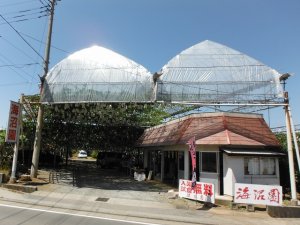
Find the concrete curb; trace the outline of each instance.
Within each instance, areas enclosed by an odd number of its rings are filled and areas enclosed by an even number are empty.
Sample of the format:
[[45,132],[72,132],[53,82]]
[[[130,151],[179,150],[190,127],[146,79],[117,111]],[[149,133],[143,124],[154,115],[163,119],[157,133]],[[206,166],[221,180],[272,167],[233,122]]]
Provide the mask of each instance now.
[[3,184],[2,186],[5,188],[13,190],[27,193],[31,193],[38,190],[36,186],[25,185],[11,184]]
[[147,213],[139,211],[140,212],[134,212],[127,210],[114,210],[106,208],[98,207],[95,209],[84,210],[73,206],[66,206],[65,204],[61,203],[48,204],[40,202],[36,203],[28,201],[22,200],[10,199],[4,198],[0,198],[0,200],[13,203],[25,204],[29,204],[33,206],[37,206],[46,207],[50,209],[58,209],[71,210],[83,212],[94,213],[99,213],[111,215],[116,216],[122,216],[139,218],[144,219],[154,219],[164,221],[170,221],[182,223],[200,224],[203,225],[217,225],[214,223],[199,222],[199,218],[193,218],[185,216],[179,216],[175,214],[176,215],[171,215],[152,213]]
[[272,217],[277,218],[300,218],[300,207],[294,206],[283,206],[285,207],[279,206],[268,206],[267,209],[268,214]]

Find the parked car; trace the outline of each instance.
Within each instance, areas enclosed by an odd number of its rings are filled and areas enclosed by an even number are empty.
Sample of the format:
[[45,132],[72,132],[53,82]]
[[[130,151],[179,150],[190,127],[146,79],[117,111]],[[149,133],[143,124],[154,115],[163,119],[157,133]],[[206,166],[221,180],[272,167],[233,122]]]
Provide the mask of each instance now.
[[80,150],[77,156],[79,158],[87,158],[87,152],[84,150]]

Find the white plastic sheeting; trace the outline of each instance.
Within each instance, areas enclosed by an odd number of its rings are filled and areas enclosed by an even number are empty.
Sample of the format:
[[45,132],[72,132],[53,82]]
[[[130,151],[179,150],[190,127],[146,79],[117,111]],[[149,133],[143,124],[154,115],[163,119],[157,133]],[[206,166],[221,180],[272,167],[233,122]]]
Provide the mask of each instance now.
[[265,103],[275,101],[282,97],[283,91],[279,79],[280,75],[277,71],[242,53],[220,44],[206,40],[183,51],[168,62],[162,69],[162,74],[157,81],[157,101],[180,102],[205,102],[216,103],[229,102],[233,103],[242,102],[263,102]]
[[83,102],[148,102],[152,100],[153,86],[153,80],[150,72],[142,66],[133,61],[110,50],[98,46],[95,46],[76,52],[60,62],[52,68],[45,78],[44,89],[42,96],[42,102],[47,103],[60,103]]
[[150,102],[157,101],[191,103],[263,103],[278,102],[282,100],[283,92],[279,79],[280,75],[277,71],[242,53],[220,44],[210,41],[204,41],[183,51],[172,59],[162,68],[160,77],[155,76],[156,85],[154,85],[153,77],[147,69],[131,60],[105,48],[96,46],[76,52],[54,66],[46,76],[42,97],[42,102],[49,103],[104,102]]

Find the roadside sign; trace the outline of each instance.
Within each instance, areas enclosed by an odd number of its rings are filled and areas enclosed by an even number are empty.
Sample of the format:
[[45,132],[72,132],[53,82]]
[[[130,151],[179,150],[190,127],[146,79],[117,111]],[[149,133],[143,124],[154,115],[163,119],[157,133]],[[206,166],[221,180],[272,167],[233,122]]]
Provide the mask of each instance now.
[[19,120],[21,112],[21,107],[19,103],[11,101],[9,114],[7,130],[6,135],[5,141],[11,143],[15,143],[19,137],[19,132],[20,122]]
[[235,183],[234,202],[237,203],[256,204],[263,205],[267,205],[278,206],[282,205],[282,186],[268,185],[245,184],[239,183]]
[[195,186],[192,186],[193,182],[190,180],[186,180],[180,179],[179,182],[179,197],[191,199],[206,202],[215,203],[215,197],[214,184],[208,183],[198,182],[197,181]]

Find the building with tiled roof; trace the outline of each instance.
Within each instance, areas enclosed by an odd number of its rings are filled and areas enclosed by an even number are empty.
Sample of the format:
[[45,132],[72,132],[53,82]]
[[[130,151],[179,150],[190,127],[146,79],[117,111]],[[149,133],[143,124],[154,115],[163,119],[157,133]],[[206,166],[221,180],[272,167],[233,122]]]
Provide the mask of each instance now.
[[194,114],[178,119],[147,129],[137,142],[137,146],[144,149],[144,166],[151,170],[155,177],[163,181],[168,181],[175,184],[180,179],[190,179],[191,175],[191,162],[187,144],[190,139],[194,137],[196,146],[197,170],[197,181],[213,183],[217,194],[233,196],[233,188],[235,183],[274,184],[279,184],[279,168],[278,157],[284,155],[279,151],[280,144],[266,123],[262,115],[256,114],[234,113],[204,113],[202,114]]

